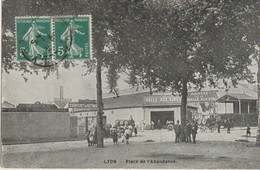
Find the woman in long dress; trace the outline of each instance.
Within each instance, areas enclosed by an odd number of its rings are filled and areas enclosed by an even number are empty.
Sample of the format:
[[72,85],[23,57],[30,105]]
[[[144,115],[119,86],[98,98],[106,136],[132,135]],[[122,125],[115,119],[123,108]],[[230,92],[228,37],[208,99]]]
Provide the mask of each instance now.
[[44,55],[45,49],[41,47],[38,45],[37,44],[37,40],[38,34],[42,36],[46,36],[47,34],[41,32],[40,29],[42,29],[45,27],[40,26],[35,23],[35,21],[33,21],[31,26],[25,35],[23,36],[23,40],[28,41],[29,45],[29,55],[33,57],[31,58],[34,58],[38,56],[41,56],[43,59]]
[[67,43],[67,52],[70,57],[77,55],[79,55],[79,57],[81,57],[83,49],[75,43],[75,33],[77,33],[81,35],[82,35],[86,34],[81,32],[77,29],[82,27],[78,25],[76,25],[73,21],[72,19],[69,24],[69,25],[65,31],[61,36],[61,39],[65,41],[66,39]]

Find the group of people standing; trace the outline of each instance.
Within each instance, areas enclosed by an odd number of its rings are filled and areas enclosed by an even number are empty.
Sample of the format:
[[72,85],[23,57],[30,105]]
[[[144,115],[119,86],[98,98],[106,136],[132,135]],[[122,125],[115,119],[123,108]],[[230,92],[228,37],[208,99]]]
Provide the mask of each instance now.
[[[191,143],[193,140],[193,143],[196,143],[196,136],[198,128],[197,122],[194,120],[192,123],[192,124],[187,120],[185,125],[182,126],[179,121],[180,120],[177,120],[177,124],[174,126],[175,136],[175,142],[178,143],[182,140],[179,138],[183,137],[184,141],[187,142]],[[192,141],[191,139],[192,136]]]
[[[116,126],[113,126],[110,130],[110,134],[112,138],[114,145],[117,145],[118,143],[118,138],[121,137],[123,143],[129,144],[130,135],[131,137],[133,132],[134,132],[134,135],[137,136],[137,129],[138,128],[134,127],[133,131],[132,128],[127,126],[124,127],[122,133],[121,131],[121,136],[119,136],[118,129]],[[91,128],[87,133],[87,138],[88,146],[93,146],[97,144],[97,128]]]
[[[121,137],[122,141],[122,143],[126,142],[126,144],[129,144],[129,140],[131,135],[132,135],[132,130],[131,128],[126,126],[124,127],[122,133],[121,131],[121,135],[120,137],[116,126],[113,126],[113,128],[111,128],[110,132],[113,142],[114,145],[117,145],[118,143],[118,138]],[[135,135],[136,137],[137,135],[137,129],[135,126],[133,130]]]

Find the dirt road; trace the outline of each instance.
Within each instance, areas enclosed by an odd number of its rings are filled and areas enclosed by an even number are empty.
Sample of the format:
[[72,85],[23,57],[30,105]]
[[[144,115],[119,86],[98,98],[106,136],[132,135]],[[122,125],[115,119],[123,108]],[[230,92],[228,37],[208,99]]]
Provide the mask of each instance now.
[[[249,142],[238,142],[234,140],[245,139],[243,130],[233,130],[229,136],[225,133],[221,134],[201,133],[198,134],[198,141],[196,144],[184,143],[173,143],[174,133],[167,131],[158,131],[140,132],[138,137],[132,137],[129,145],[123,144],[116,146],[112,145],[111,138],[105,141],[106,147],[102,148],[88,147],[86,141],[80,141],[60,142],[40,144],[14,145],[4,146],[3,162],[5,167],[20,168],[93,168],[232,168],[236,169],[247,168],[260,168],[260,148],[255,147],[254,138],[249,138]],[[143,142],[149,139],[155,142]]]

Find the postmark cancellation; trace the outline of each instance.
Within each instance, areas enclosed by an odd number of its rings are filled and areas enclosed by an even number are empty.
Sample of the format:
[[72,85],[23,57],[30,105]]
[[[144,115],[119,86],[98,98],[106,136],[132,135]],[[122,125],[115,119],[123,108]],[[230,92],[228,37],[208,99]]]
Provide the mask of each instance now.
[[92,53],[91,22],[91,15],[80,15],[78,16],[48,16],[34,17],[30,16],[22,17],[16,17],[16,53],[18,61],[28,61],[36,63],[40,61],[52,61],[56,63],[65,59],[71,60],[80,59],[91,59]]

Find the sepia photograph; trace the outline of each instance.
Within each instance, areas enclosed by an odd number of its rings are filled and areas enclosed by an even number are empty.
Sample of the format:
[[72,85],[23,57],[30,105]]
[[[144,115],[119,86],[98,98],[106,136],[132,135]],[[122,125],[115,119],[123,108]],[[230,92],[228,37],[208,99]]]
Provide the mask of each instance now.
[[260,169],[260,1],[256,0],[1,0],[2,13],[1,56],[1,142],[0,165],[4,168],[16,168],[117,169]]

